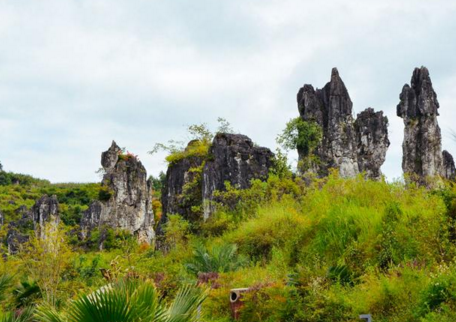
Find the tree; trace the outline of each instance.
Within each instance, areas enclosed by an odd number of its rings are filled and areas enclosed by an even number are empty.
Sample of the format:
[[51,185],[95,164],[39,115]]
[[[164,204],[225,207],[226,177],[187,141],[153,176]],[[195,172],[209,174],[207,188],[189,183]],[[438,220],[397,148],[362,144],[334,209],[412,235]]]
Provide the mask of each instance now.
[[290,150],[297,149],[304,155],[310,155],[320,142],[322,138],[322,131],[320,126],[316,123],[312,121],[305,121],[298,117],[293,119],[292,119],[287,123],[285,128],[282,133],[277,137],[276,141],[286,150]]
[[0,172],[4,171],[3,170],[3,166],[0,160]]
[[54,308],[46,306],[39,308],[37,314],[39,321],[46,322],[135,322],[143,321],[148,322],[188,322],[195,321],[198,308],[204,300],[206,295],[201,289],[193,286],[187,286],[180,289],[177,294],[174,300],[170,305],[166,305],[157,291],[155,287],[151,282],[135,280],[125,280],[114,284],[110,284],[89,295],[84,295],[74,302],[70,302],[66,313],[59,312]]
[[37,236],[32,236],[30,242],[26,245],[21,253],[23,264],[31,279],[35,281],[42,293],[43,300],[50,305],[54,305],[58,299],[58,292],[64,269],[69,265],[71,258],[73,254],[67,243],[65,231],[53,223],[49,223],[43,226],[45,239]]

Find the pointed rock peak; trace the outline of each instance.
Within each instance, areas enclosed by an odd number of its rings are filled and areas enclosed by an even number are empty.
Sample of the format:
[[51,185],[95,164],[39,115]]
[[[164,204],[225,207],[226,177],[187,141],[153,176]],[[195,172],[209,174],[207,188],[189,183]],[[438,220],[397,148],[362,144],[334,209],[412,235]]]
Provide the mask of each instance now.
[[104,168],[106,169],[110,169],[114,168],[118,160],[118,156],[119,154],[122,150],[121,149],[114,140],[113,140],[111,145],[109,149],[106,151],[102,153],[101,163]]
[[331,79],[330,83],[328,83],[330,92],[328,93],[331,95],[340,95],[345,96],[349,98],[348,90],[347,90],[345,85],[338,72],[337,68],[333,68],[331,74]]
[[422,66],[421,68],[415,68],[411,79],[411,87],[419,91],[422,87],[428,87],[432,90],[432,82],[430,76],[429,71],[426,67]]
[[117,144],[115,141],[116,140],[113,140],[111,146],[108,151],[120,151],[121,149]]

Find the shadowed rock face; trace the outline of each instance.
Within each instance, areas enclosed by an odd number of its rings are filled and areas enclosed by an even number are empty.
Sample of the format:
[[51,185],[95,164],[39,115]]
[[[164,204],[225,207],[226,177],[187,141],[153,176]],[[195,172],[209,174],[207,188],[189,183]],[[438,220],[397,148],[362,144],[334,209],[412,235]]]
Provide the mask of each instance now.
[[442,176],[447,179],[451,180],[455,180],[456,178],[456,171],[455,164],[454,160],[452,156],[448,151],[444,150],[442,154],[443,158],[443,163]]
[[[191,206],[183,194],[184,186],[194,181],[199,174],[193,171],[203,165],[204,158],[196,156],[192,156],[177,161],[169,165],[166,175],[166,180],[162,192],[162,215],[157,233],[162,234],[163,225],[168,221],[168,214],[179,214],[187,220],[196,219],[192,217]],[[199,191],[188,192],[201,196],[201,185],[193,188]],[[193,142],[193,141],[189,142],[189,147]]]
[[151,203],[151,188],[150,184],[147,180],[147,174],[145,169],[141,162],[133,155],[121,155],[122,150],[114,141],[110,148],[106,151],[102,153],[101,163],[105,172],[102,182],[102,186],[106,188],[111,194],[108,200],[104,201],[95,201],[84,214],[81,221],[82,234],[84,238],[90,230],[105,225],[114,229],[120,229],[129,231],[137,236],[139,241],[150,243],[154,237],[153,225],[154,221]]
[[58,225],[60,221],[59,212],[59,204],[56,196],[50,196],[44,195],[38,200],[36,202],[29,211],[24,205],[17,210],[18,215],[22,215],[20,219],[14,222],[10,222],[8,225],[7,240],[8,250],[10,254],[14,254],[19,250],[19,246],[29,240],[29,236],[27,232],[33,229],[37,237],[42,239],[46,239],[46,232],[45,227],[48,222],[54,225]]
[[[314,152],[318,161],[312,165],[310,171],[322,176],[327,176],[331,168],[338,169],[341,177],[352,177],[363,171],[371,178],[377,178],[381,176],[380,167],[385,159],[386,150],[389,145],[387,127],[388,123],[382,114],[375,113],[372,109],[368,109],[359,115],[360,119],[355,126],[352,114],[353,105],[348,92],[336,68],[333,68],[330,81],[321,89],[314,89],[312,85],[304,85],[297,94],[298,107],[301,118],[305,121],[314,121],[321,127],[323,134],[322,140]],[[298,150],[300,159],[304,159],[303,151]]]
[[233,186],[242,189],[249,188],[251,179],[267,179],[269,170],[272,165],[272,159],[274,155],[269,149],[255,146],[249,137],[244,135],[236,134],[219,133],[215,137],[209,152],[209,159],[206,163],[203,172],[203,184],[202,191],[204,203],[204,219],[208,218],[213,210],[210,204],[213,197],[213,193],[217,190],[221,191],[225,190],[225,181],[229,182]]
[[358,167],[360,172],[365,172],[368,177],[374,179],[380,179],[382,174],[380,168],[385,160],[387,150],[390,144],[388,137],[388,120],[386,116],[383,116],[383,111],[376,112],[371,108],[369,108],[358,114],[355,123],[355,128],[357,144],[357,149]]
[[[397,107],[397,115],[403,119],[405,126],[404,133],[402,166],[404,173],[414,175],[418,181],[423,183],[427,177],[439,175],[445,177],[451,172],[450,159],[446,154],[447,160],[443,159],[441,144],[441,131],[437,120],[439,105],[436,94],[433,88],[428,69],[424,67],[414,69],[410,85],[405,84],[400,95],[400,102]],[[445,161],[448,168],[449,173],[445,168]]]
[[415,174],[422,178],[429,176],[434,176],[440,173],[442,164],[441,141],[441,132],[437,120],[439,104],[437,100],[437,95],[433,89],[428,70],[424,67],[414,70],[410,87],[408,84],[404,85],[400,98],[400,102],[397,108],[397,115],[404,119],[405,128],[404,132],[403,153],[403,157],[402,166],[404,173]]

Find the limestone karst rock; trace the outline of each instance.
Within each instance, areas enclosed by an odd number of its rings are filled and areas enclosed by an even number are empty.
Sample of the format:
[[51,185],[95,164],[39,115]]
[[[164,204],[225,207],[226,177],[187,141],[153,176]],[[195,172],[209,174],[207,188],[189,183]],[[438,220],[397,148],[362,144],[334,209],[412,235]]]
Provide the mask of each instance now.
[[29,232],[34,230],[36,237],[43,239],[46,239],[46,233],[45,226],[49,223],[54,225],[58,225],[60,221],[59,212],[59,206],[57,198],[55,195],[50,197],[46,195],[44,195],[34,204],[30,210],[29,210],[24,206],[19,207],[16,211],[17,215],[21,216],[20,220],[8,222],[8,230],[6,238],[9,253],[12,254],[16,253],[21,245],[29,240]]
[[45,195],[39,199],[31,209],[31,215],[34,225],[35,232],[40,238],[44,239],[46,236],[45,227],[46,223],[51,223],[57,226],[60,220],[59,215],[59,206],[58,201],[56,196],[50,196]]
[[245,189],[249,187],[252,179],[267,179],[269,170],[272,165],[272,159],[274,155],[268,148],[260,147],[255,146],[249,137],[244,135],[236,134],[219,133],[215,137],[209,151],[210,159],[206,162],[203,172],[203,184],[202,191],[204,207],[204,220],[209,217],[213,209],[211,202],[213,199],[213,193],[217,190],[221,191],[225,190],[225,182],[229,182],[234,187],[241,189]]
[[[189,221],[206,220],[214,209],[211,203],[213,199],[213,193],[217,190],[223,191],[225,187],[225,181],[229,182],[232,186],[241,189],[249,188],[251,179],[266,179],[272,163],[273,154],[269,149],[255,146],[249,137],[244,135],[236,134],[218,133],[214,138],[210,148],[208,157],[194,156],[187,157],[170,164],[167,171],[165,184],[162,193],[163,215],[157,232],[162,234],[162,227],[167,222],[169,214],[179,214]],[[203,213],[192,211],[193,207],[199,208],[203,206]]]
[[[331,81],[321,89],[314,89],[312,85],[305,84],[297,94],[298,107],[301,118],[305,121],[314,122],[320,126],[324,137],[314,152],[316,159],[307,171],[315,173],[319,176],[327,176],[331,168],[337,169],[342,177],[352,177],[363,171],[371,178],[380,178],[380,167],[384,161],[387,147],[389,146],[387,126],[387,119],[380,114],[375,113],[372,109],[368,109],[359,115],[360,119],[356,126],[352,115],[353,111],[353,105],[347,89],[336,68],[332,68]],[[301,160],[306,157],[298,148],[298,153]]]
[[400,102],[397,107],[397,115],[403,119],[405,127],[404,132],[402,168],[405,174],[412,175],[412,179],[416,179],[419,183],[425,183],[426,178],[439,175],[444,177],[451,176],[451,160],[448,154],[442,154],[441,139],[441,131],[437,120],[439,105],[431,80],[427,67],[415,68],[412,76],[410,85],[404,85],[400,96]]
[[151,186],[147,179],[147,174],[144,167],[137,157],[131,154],[123,154],[122,149],[113,141],[111,147],[106,151],[102,153],[101,163],[105,172],[102,182],[102,186],[105,190],[105,200],[98,201],[94,201],[83,215],[81,222],[82,237],[86,237],[90,230],[103,226],[107,226],[116,229],[126,230],[137,236],[139,242],[151,243],[155,235],[153,228],[154,219],[151,202]]
[[[179,214],[187,220],[197,219],[193,218],[194,214],[191,209],[192,206],[196,206],[202,202],[201,196],[202,194],[201,173],[200,171],[204,161],[204,158],[196,155],[183,158],[170,164],[167,170],[165,183],[162,192],[162,213],[161,222],[158,228],[159,231],[167,221],[169,214]],[[196,196],[197,201],[189,198],[189,194]],[[190,141],[187,147],[188,150],[195,141]],[[184,191],[184,187],[188,187],[189,191]],[[201,182],[193,182],[198,179]]]
[[448,151],[444,150],[442,153],[443,160],[442,175],[445,178],[451,180],[455,180],[456,178],[456,171],[455,164],[454,160],[452,156]]
[[386,116],[383,116],[383,111],[376,112],[371,108],[369,108],[358,114],[355,123],[355,128],[357,144],[358,171],[366,173],[368,178],[376,179],[380,179],[382,174],[380,168],[385,160],[387,150],[390,144],[388,137],[388,120]]

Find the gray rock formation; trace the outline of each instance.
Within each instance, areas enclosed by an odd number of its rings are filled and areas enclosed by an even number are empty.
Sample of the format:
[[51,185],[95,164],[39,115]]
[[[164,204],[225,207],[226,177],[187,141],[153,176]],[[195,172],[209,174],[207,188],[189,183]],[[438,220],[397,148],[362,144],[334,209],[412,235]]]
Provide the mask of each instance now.
[[[437,120],[439,105],[436,94],[433,88],[428,69],[424,67],[414,69],[410,85],[405,84],[400,95],[400,102],[397,107],[397,115],[403,119],[405,125],[403,146],[403,154],[402,167],[405,174],[409,174],[414,179],[421,183],[425,183],[427,178],[439,175],[444,177],[451,176],[451,161],[448,154],[442,155],[441,138],[441,131]],[[447,160],[442,159],[446,156]]]
[[150,243],[153,239],[155,234],[153,228],[154,220],[151,202],[151,188],[150,184],[147,180],[147,174],[145,168],[135,155],[127,154],[123,154],[119,146],[113,141],[111,147],[106,151],[102,153],[101,163],[105,172],[102,182],[102,185],[107,192],[106,200],[94,201],[89,208],[84,214],[81,223],[82,236],[85,238],[90,230],[103,226],[107,226],[116,229],[126,230],[137,236],[139,242],[143,242]]
[[45,195],[39,199],[31,209],[31,219],[33,220],[35,232],[39,238],[45,239],[46,237],[45,225],[48,223],[51,223],[57,226],[60,220],[59,213],[59,206],[58,201],[56,196],[50,196]]
[[[313,172],[322,177],[327,176],[331,168],[338,169],[341,177],[353,177],[364,170],[370,178],[380,178],[380,166],[384,163],[386,149],[389,145],[387,127],[387,120],[383,118],[382,114],[375,113],[372,109],[368,109],[359,115],[360,119],[356,126],[352,116],[353,110],[353,105],[344,83],[340,77],[337,69],[333,67],[330,81],[321,89],[314,89],[312,85],[304,85],[297,94],[298,107],[301,118],[305,121],[314,122],[320,126],[324,137],[314,152],[316,159],[310,167],[309,172]],[[299,156],[301,160],[307,156],[298,149]]]
[[58,225],[60,221],[59,212],[59,204],[56,196],[50,196],[44,195],[38,200],[36,202],[29,211],[25,206],[19,207],[15,212],[22,217],[16,221],[9,222],[6,240],[8,247],[9,254],[15,254],[19,249],[20,245],[28,241],[30,236],[30,232],[33,231],[38,238],[45,239],[46,237],[46,232],[45,228],[46,224]]
[[416,174],[421,178],[425,178],[429,176],[434,176],[440,173],[442,164],[441,139],[441,132],[437,120],[439,104],[437,100],[437,95],[433,89],[428,70],[424,67],[414,70],[411,81],[411,86],[405,84],[400,95],[400,102],[397,108],[397,115],[404,119],[405,128],[404,132],[402,168],[405,174]]
[[0,211],[0,227],[3,226],[4,222],[4,216],[1,210]]
[[252,179],[267,179],[270,167],[272,166],[272,159],[274,155],[269,149],[255,146],[249,137],[244,135],[220,133],[215,136],[209,152],[210,157],[204,166],[203,175],[203,184],[202,191],[204,207],[204,219],[208,218],[213,210],[212,202],[213,198],[213,193],[217,190],[221,191],[225,190],[225,181],[229,182],[232,186],[241,189],[245,189],[249,187]]
[[355,123],[355,127],[357,147],[358,168],[360,172],[364,172],[368,178],[376,179],[380,179],[382,175],[380,168],[385,160],[387,150],[390,144],[388,137],[388,120],[386,116],[383,116],[383,111],[376,112],[371,108],[369,108],[358,114]]
[[[162,216],[160,221],[159,230],[163,227],[163,224],[167,222],[169,214],[179,214],[184,218],[188,220],[195,220],[195,214],[191,209],[192,206],[196,206],[202,204],[201,193],[201,182],[195,182],[194,187],[189,187],[193,191],[185,191],[186,196],[183,195],[184,187],[188,186],[196,180],[201,181],[201,173],[196,170],[203,166],[204,158],[197,156],[190,156],[177,161],[169,165],[166,175],[166,180],[162,192]],[[196,198],[188,198],[188,194],[196,195]],[[192,145],[194,141],[188,143],[187,150]]]
[[442,176],[447,179],[451,180],[455,180],[456,178],[456,171],[455,164],[454,160],[452,156],[448,151],[444,150],[442,154],[443,158],[443,163]]

